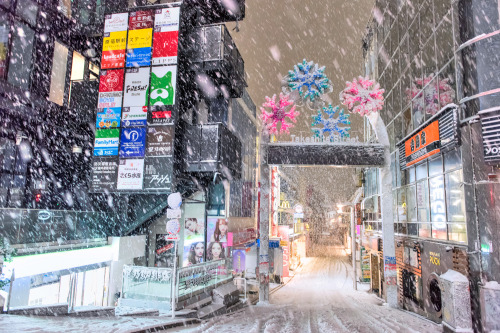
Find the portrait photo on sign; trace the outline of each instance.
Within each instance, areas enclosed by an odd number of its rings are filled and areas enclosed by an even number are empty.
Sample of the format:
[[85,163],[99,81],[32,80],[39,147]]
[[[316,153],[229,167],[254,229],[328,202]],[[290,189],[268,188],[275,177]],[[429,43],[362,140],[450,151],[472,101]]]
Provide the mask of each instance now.
[[214,241],[216,242],[209,242],[207,246],[206,257],[208,262],[209,261],[224,259],[228,256],[226,255],[227,249],[227,243],[218,242]]
[[190,243],[184,243],[184,256],[183,267],[189,266],[205,262],[205,244],[202,240],[200,241],[194,241]]
[[210,242],[216,242],[214,241],[226,243],[227,241],[228,223],[227,219],[223,218],[207,218],[207,241]]
[[184,254],[183,267],[188,266],[200,263],[205,261],[205,248],[204,219],[200,218],[186,217],[184,220]]

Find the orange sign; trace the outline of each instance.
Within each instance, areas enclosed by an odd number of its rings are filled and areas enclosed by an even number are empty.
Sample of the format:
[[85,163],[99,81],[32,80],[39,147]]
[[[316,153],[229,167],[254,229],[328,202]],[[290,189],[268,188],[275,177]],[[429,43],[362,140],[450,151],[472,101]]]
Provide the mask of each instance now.
[[406,166],[408,167],[433,155],[440,152],[440,144],[439,123],[438,119],[427,126],[407,140],[405,142],[405,152]]

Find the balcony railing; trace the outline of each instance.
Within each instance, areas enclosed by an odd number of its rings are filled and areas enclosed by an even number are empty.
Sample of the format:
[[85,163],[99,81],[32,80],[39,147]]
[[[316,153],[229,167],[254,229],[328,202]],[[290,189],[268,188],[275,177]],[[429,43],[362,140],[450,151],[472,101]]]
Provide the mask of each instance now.
[[195,125],[188,125],[185,134],[184,158],[185,168],[186,172],[218,172],[223,173],[224,170],[230,170],[233,177],[239,178],[241,175],[241,167],[242,163],[241,154],[241,143],[236,136],[232,133],[223,124],[219,123],[217,124]]

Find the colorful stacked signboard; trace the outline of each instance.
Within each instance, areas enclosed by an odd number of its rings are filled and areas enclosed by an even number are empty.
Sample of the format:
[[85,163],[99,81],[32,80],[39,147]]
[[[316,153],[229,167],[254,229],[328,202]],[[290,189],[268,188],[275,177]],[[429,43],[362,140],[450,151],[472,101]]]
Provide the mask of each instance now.
[[156,192],[170,192],[172,188],[174,138],[174,116],[176,97],[178,42],[180,7],[170,7],[153,11],[147,10],[106,15],[105,18],[99,90],[99,99],[96,112],[96,131],[94,149],[92,188],[94,192],[152,190]]

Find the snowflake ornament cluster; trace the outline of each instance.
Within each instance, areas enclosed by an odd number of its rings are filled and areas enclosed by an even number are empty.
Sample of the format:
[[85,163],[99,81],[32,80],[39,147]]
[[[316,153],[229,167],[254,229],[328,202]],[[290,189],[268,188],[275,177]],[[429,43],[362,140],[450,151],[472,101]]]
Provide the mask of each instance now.
[[[333,107],[330,103],[329,106],[317,110],[317,115],[313,116],[312,126],[323,125],[323,128],[312,128],[312,130],[316,136],[323,137],[325,133],[330,137],[337,134],[342,137],[349,137],[349,132],[351,128],[344,125],[350,125],[349,114],[345,114],[343,109],[338,106]],[[325,113],[327,116],[323,117]]]
[[308,62],[304,59],[301,63],[294,65],[294,69],[289,71],[286,80],[287,85],[292,91],[297,90],[299,93],[301,98],[305,100],[309,100],[312,102],[333,88],[331,82],[324,73],[325,66],[319,67],[320,66],[312,61]]
[[[292,128],[294,125],[288,122],[285,118],[288,117],[291,122],[296,123],[296,118],[300,113],[295,111],[296,107],[293,102],[287,94],[280,93],[278,101],[276,103],[276,94],[272,98],[266,97],[266,101],[260,109],[262,113],[261,118],[263,121],[265,127],[270,134],[274,134],[278,133],[277,125],[281,122],[281,126],[279,132],[280,134],[284,132],[289,133],[289,128]],[[271,108],[271,112],[267,112],[266,108]]]
[[339,97],[342,104],[346,105],[349,111],[354,113],[358,113],[362,116],[371,114],[372,112],[376,112],[382,110],[384,103],[384,96],[383,98],[384,89],[380,89],[380,85],[374,81],[360,76],[357,80],[355,77],[352,82],[346,81],[346,88],[340,93]]
[[421,93],[422,89],[424,98],[417,99],[413,101],[413,109],[422,112],[425,110],[426,113],[433,115],[437,113],[443,106],[454,102],[455,93],[450,83],[450,79],[435,80],[431,83],[434,76],[430,75],[422,79],[415,79],[412,88],[406,88],[406,94],[408,99],[411,100]]

